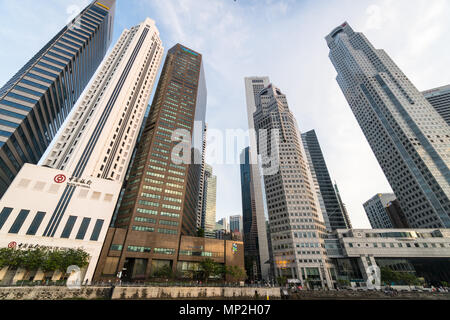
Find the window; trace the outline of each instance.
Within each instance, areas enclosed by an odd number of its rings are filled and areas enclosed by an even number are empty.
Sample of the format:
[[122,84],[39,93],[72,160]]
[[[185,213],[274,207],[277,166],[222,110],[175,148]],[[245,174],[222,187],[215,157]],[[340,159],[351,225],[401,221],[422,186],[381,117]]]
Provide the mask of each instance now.
[[77,217],[75,216],[69,216],[69,217],[66,224],[61,236],[61,238],[69,238],[72,231],[74,225],[77,219]]
[[76,237],[77,240],[83,240],[85,236],[87,230],[90,223],[91,218],[83,218],[83,219],[77,234]]
[[151,250],[152,249],[148,247],[134,246],[128,246],[127,250],[131,252],[144,252],[149,253]]
[[122,251],[123,247],[122,245],[116,244],[112,244],[110,248],[110,250],[115,251]]
[[1,229],[11,213],[13,209],[14,208],[4,207],[0,214],[0,229]]
[[154,248],[154,253],[157,254],[162,254],[171,255],[175,253],[175,249],[159,248]]
[[94,227],[92,234],[90,238],[91,241],[97,241],[99,237],[99,235],[101,231],[104,221],[105,220],[99,219],[97,219],[97,220]]
[[169,234],[176,235],[177,233],[177,231],[175,230],[170,229],[158,228],[158,233]]
[[34,235],[36,234],[43,219],[46,213],[44,212],[37,212],[37,213],[30,226],[26,234],[29,235]]
[[150,232],[154,232],[154,228],[150,227],[142,226],[132,226],[132,230],[135,231]]
[[9,233],[17,234],[22,226],[30,211],[31,210],[21,210],[18,215],[14,222],[9,231]]

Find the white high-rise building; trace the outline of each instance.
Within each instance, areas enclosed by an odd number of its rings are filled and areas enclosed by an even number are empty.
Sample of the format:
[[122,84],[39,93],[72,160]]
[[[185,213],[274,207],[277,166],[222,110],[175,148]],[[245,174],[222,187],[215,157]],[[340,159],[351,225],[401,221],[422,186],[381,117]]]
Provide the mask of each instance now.
[[394,228],[387,211],[386,208],[390,203],[396,199],[395,194],[391,193],[379,193],[364,203],[363,206],[368,218],[371,225],[373,229],[385,229]]
[[[254,115],[254,122],[258,137],[258,154],[264,156],[266,150],[270,150],[271,167],[279,170],[264,170],[264,181],[269,220],[270,232],[276,277],[284,277],[301,281],[302,285],[317,286],[333,288],[332,280],[335,270],[333,265],[326,255],[324,240],[326,236],[326,228],[306,154],[303,145],[297,123],[289,109],[286,97],[279,88],[270,84],[256,96],[256,111]],[[268,131],[273,138],[266,141],[272,146],[265,146],[265,142],[260,138]]]
[[391,186],[410,225],[415,228],[450,228],[450,128],[444,120],[391,59],[384,50],[376,49],[362,33],[355,32],[346,22],[332,31],[326,38],[330,51],[329,56],[338,73],[337,80],[359,124]]
[[209,164],[205,164],[204,168],[203,187],[203,194],[202,217],[202,227],[205,232],[205,236],[213,238],[215,237],[216,217],[216,204],[217,182],[217,176],[213,175],[213,169]]
[[[266,224],[267,219],[268,221],[267,210],[265,206],[265,193],[262,176],[260,172],[260,166],[258,162],[257,143],[254,135],[250,134],[249,149],[250,180],[251,188],[251,207],[255,212],[251,215],[256,218],[256,225],[258,242],[259,262],[259,268],[261,276],[264,280],[269,280],[271,276],[270,271],[271,258],[269,252]],[[256,99],[260,91],[264,89],[270,82],[269,77],[245,77],[246,100],[248,120],[249,131],[254,130],[254,120],[253,115],[256,110]]]
[[84,248],[90,255],[89,266],[84,270],[83,281],[91,281],[94,271],[133,151],[163,54],[163,48],[154,20],[146,19],[143,23],[123,32],[110,54],[104,59],[91,84],[80,99],[48,150],[38,165],[25,164],[0,202],[0,248],[12,243],[34,246],[73,248]]

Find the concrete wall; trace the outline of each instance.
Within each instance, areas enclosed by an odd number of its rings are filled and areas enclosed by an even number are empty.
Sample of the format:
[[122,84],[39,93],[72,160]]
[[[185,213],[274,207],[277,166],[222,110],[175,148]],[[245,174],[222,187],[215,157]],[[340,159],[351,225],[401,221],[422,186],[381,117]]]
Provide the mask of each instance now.
[[264,298],[264,300],[268,294],[270,299],[275,299],[280,298],[280,288],[250,288],[228,287],[224,288],[218,287],[117,287],[114,291],[112,299],[159,299],[182,298],[245,298],[256,298],[254,297]]
[[87,287],[79,289],[70,289],[66,287],[37,287],[0,287],[0,300],[53,300],[76,299],[109,299],[111,290],[111,287]]
[[[198,287],[116,287],[112,294],[112,299],[175,299],[179,298],[194,299],[198,298],[203,299],[250,299],[254,298],[265,299],[267,294],[270,299],[280,299],[280,288],[244,288]],[[76,299],[109,299],[111,296],[111,287],[83,287],[80,289],[70,289],[66,287],[42,287],[0,287],[0,300],[53,300]]]

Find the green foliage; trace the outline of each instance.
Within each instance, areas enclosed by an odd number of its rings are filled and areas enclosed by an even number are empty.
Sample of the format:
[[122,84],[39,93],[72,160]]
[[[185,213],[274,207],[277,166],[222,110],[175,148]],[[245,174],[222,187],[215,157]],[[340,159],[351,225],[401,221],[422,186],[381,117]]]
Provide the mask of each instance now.
[[285,285],[287,282],[287,277],[285,276],[281,276],[277,277],[277,283],[281,286]]
[[9,248],[4,248],[0,249],[0,268],[9,267],[15,269],[20,267],[30,271],[41,269],[45,272],[55,271],[58,270],[64,273],[70,265],[76,265],[81,268],[87,266],[89,262],[89,254],[82,249],[55,249],[51,250],[47,248],[37,247],[35,248],[29,248],[25,250]]
[[165,265],[157,270],[153,273],[153,276],[157,278],[171,279],[175,276],[174,275],[172,268],[168,265]]
[[345,279],[338,279],[337,282],[340,286],[350,286],[350,281]]
[[200,262],[199,267],[200,271],[202,272],[203,278],[206,282],[212,276],[214,277],[223,275],[225,271],[223,266],[210,258],[207,258]]
[[241,268],[237,266],[228,266],[225,268],[225,272],[233,278],[233,280],[238,281],[243,281],[247,279],[247,275],[245,269]]
[[203,237],[201,238],[205,237],[205,233],[204,229],[200,228],[197,230],[197,237]]
[[396,283],[394,284],[407,285],[419,285],[423,284],[424,280],[415,276],[414,274],[406,272],[400,272],[394,271],[387,267],[382,267],[380,268],[381,272],[381,279],[383,283],[387,284]]
[[16,250],[12,248],[3,248],[1,249],[0,250],[0,267],[9,267],[13,269],[17,269],[19,267],[23,264],[24,256],[23,252],[19,250]]

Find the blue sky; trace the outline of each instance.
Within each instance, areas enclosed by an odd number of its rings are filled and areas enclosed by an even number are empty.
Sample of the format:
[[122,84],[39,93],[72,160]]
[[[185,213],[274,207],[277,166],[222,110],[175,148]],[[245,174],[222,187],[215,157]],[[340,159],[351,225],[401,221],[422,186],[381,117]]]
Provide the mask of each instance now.
[[[448,39],[450,32],[450,0],[308,0],[117,0],[114,42],[123,30],[139,23],[147,17],[155,20],[166,51],[178,42],[203,54],[208,92],[207,122],[210,128],[222,130],[231,129],[247,129],[244,76],[266,76],[286,94],[290,107],[297,119],[301,132],[315,128],[332,178],[337,181],[342,197],[348,208],[354,227],[370,227],[361,204],[379,192],[391,192],[390,188],[335,80],[336,73],[329,59],[324,36],[345,20],[356,30],[363,32],[375,46],[386,51],[421,91],[450,83],[450,73],[440,70],[450,70],[450,43]],[[86,0],[0,0],[0,84],[4,83],[67,22],[72,6],[84,7]],[[212,164],[218,178],[217,195],[217,218],[241,213],[239,165]]]

